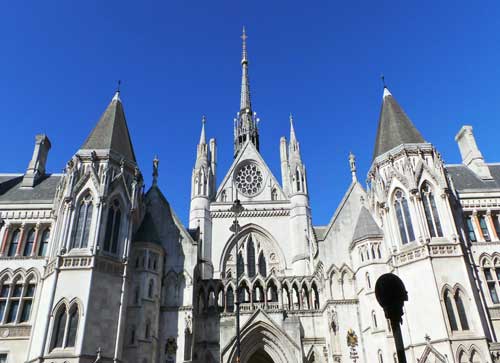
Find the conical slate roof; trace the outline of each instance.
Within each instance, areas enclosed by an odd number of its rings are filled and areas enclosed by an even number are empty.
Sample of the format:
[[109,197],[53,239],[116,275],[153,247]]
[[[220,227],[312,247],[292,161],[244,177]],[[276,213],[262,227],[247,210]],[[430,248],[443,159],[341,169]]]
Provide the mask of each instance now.
[[117,92],[94,128],[86,140],[81,147],[81,149],[98,150],[112,150],[120,154],[126,159],[130,161],[136,162],[136,160],[131,141],[129,132],[126,121],[122,103]]
[[387,88],[384,88],[383,102],[380,114],[377,133],[373,155],[373,159],[397,146],[407,143],[423,143],[425,142],[422,136],[392,95]]
[[372,237],[379,237],[383,235],[382,231],[376,223],[368,210],[364,207],[362,207],[357,221],[352,240],[354,242],[365,238]]
[[156,224],[149,210],[145,215],[142,222],[133,239],[134,241],[143,242],[150,242],[154,243],[161,244],[161,240],[157,229]]

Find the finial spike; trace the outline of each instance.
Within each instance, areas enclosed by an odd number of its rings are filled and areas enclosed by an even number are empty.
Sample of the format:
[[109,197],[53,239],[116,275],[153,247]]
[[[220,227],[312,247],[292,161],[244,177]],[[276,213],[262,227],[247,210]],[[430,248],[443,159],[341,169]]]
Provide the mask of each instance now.
[[380,76],[383,86],[384,89],[387,88],[385,80],[385,78],[384,74],[380,74],[382,75]]
[[202,128],[200,136],[199,145],[206,144],[205,126],[206,121],[206,117],[204,114],[202,117]]
[[117,86],[114,97],[113,97],[112,101],[121,101],[120,96],[120,90],[121,84],[121,80],[118,80],[117,82]]
[[385,81],[385,78],[383,74],[381,74],[381,80],[383,84],[383,97],[384,99],[387,95],[388,96],[392,95],[389,90]]
[[352,177],[352,181],[355,182],[357,181],[356,166],[355,155],[351,152],[349,152],[349,159],[350,169]]
[[159,160],[157,155],[155,154],[153,161],[153,175],[152,173],[153,179],[153,185],[157,185],[158,176]]

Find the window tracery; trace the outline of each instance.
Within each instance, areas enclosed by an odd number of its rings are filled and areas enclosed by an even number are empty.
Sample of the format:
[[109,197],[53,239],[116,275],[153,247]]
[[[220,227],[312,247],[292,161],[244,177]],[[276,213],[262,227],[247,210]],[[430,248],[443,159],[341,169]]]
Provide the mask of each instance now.
[[104,251],[116,254],[118,251],[120,229],[121,215],[120,204],[118,199],[114,199],[112,203],[109,208],[108,213],[107,219],[106,232],[104,242]]
[[0,324],[17,324],[29,322],[31,313],[36,286],[36,282],[32,276],[31,276],[23,281],[19,278],[10,281],[6,280],[0,283]]
[[92,197],[90,192],[81,199],[78,208],[77,213],[75,217],[75,225],[73,231],[73,238],[69,249],[76,248],[86,248],[88,244],[91,222],[92,222],[93,204]]
[[51,350],[58,348],[61,349],[68,348],[72,348],[76,345],[76,340],[79,323],[79,308],[77,302],[68,307],[66,303],[62,303],[58,308],[55,315],[52,336]]
[[407,199],[402,190],[398,189],[394,195],[395,197],[394,204],[399,230],[401,241],[403,245],[414,241],[415,237],[413,228]]
[[463,291],[457,286],[453,291],[449,289],[445,289],[443,294],[444,306],[447,314],[449,325],[451,331],[460,331],[458,330],[466,331],[470,329],[468,320],[466,310],[463,299],[464,295]]
[[442,237],[443,235],[441,224],[433,192],[431,187],[428,183],[424,183],[421,190],[421,197],[423,202],[426,219],[428,227],[431,237]]

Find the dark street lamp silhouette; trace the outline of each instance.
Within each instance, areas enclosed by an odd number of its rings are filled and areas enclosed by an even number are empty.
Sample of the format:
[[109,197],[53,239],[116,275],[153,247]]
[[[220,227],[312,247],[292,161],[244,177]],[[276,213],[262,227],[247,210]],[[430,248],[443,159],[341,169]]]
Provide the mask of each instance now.
[[238,270],[238,244],[239,246],[238,238],[239,226],[238,221],[238,217],[244,209],[239,199],[238,200],[237,196],[230,210],[234,215],[234,219],[231,231],[235,233],[235,239],[236,275],[236,296],[235,300],[236,310],[236,362],[240,363],[240,356],[241,352],[240,341],[240,295],[239,278],[239,274],[243,272]]
[[385,317],[390,320],[396,347],[398,359],[398,363],[407,363],[404,350],[404,346],[400,326],[402,322],[403,310],[404,301],[408,301],[408,295],[404,285],[400,278],[394,274],[390,273],[386,273],[378,278],[375,287],[375,294],[378,302],[384,310]]

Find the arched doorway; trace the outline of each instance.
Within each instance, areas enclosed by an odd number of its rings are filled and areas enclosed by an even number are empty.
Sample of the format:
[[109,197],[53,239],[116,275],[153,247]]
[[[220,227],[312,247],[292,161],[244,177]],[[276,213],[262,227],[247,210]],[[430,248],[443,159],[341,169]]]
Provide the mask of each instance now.
[[260,349],[254,353],[247,362],[250,363],[274,363],[272,359],[263,349]]
[[[262,310],[258,310],[249,320],[241,331],[241,363],[294,363],[303,362],[300,358],[301,354],[300,346],[265,314]],[[234,337],[222,352],[221,362],[228,363],[237,363],[236,356],[236,340]]]

